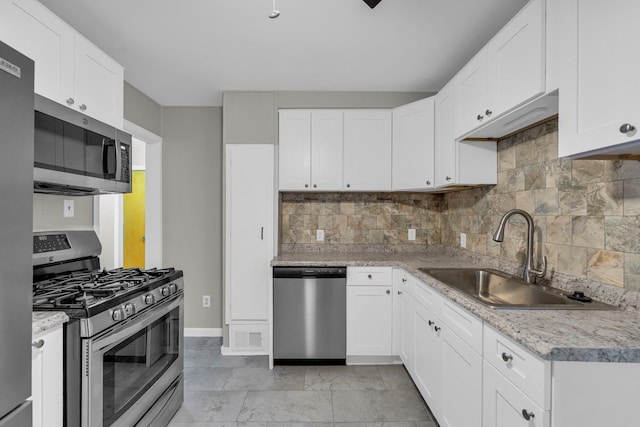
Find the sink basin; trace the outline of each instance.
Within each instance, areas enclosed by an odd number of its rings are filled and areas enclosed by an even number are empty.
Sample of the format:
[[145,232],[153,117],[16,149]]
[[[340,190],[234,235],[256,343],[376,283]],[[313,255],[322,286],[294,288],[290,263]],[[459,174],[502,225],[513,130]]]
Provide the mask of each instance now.
[[495,270],[488,269],[464,268],[439,269],[435,268],[419,268],[419,270],[429,275],[448,286],[473,298],[487,306],[498,309],[563,309],[617,310],[617,307],[594,300],[590,302],[580,302],[568,298],[567,293],[552,287],[528,284],[520,278]]

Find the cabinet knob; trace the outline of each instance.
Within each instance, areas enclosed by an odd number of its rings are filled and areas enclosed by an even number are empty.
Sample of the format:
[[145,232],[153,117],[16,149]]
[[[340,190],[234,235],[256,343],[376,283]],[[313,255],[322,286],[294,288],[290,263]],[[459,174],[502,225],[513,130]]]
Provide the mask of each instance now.
[[350,188],[350,184],[347,184],[346,187],[349,188]]
[[45,342],[44,341],[43,339],[38,339],[40,340],[34,341],[32,343],[32,347],[37,348],[39,348],[38,349],[43,347]]
[[403,277],[402,280],[401,278],[402,283],[406,283],[407,281],[407,279]]
[[79,108],[81,111],[85,111],[87,108],[85,104],[81,104],[79,107]]
[[426,185],[431,185],[431,183],[428,179],[426,182]]
[[503,361],[507,363],[513,360],[513,356],[511,355],[507,355],[504,351],[501,355]]
[[315,184],[314,183],[313,188],[317,188],[317,185]]
[[484,119],[484,116],[480,114],[477,115],[477,120],[480,121]]
[[402,294],[402,291],[397,291],[397,294],[400,295]]
[[309,184],[305,184],[304,187],[307,188],[309,187]]
[[428,322],[429,327],[430,326],[434,325],[435,322],[430,320]]
[[635,126],[632,125],[628,123],[624,123],[620,128],[620,132],[626,134],[632,132],[636,130]]
[[373,276],[370,274],[369,273],[367,277],[369,278],[367,279],[372,279]]
[[435,332],[439,332],[441,329],[441,327],[437,326],[434,327]]
[[386,290],[386,294],[388,295],[392,292],[390,290]]
[[73,105],[75,101],[74,100],[73,98],[68,98],[66,101],[66,102],[69,106]]
[[492,115],[492,111],[488,109],[485,111],[485,115],[487,116],[491,116]]
[[529,420],[535,417],[535,414],[532,412],[525,409],[522,410],[522,415],[524,419],[528,421]]
[[446,181],[450,181],[452,178],[449,176],[447,176],[445,177]]

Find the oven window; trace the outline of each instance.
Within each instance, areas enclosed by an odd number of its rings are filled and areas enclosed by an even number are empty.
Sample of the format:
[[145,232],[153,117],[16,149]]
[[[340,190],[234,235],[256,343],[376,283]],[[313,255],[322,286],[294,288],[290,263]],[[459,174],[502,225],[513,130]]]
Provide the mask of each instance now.
[[172,364],[179,356],[179,307],[119,344],[104,354],[103,359],[103,418],[104,426],[110,425],[136,401]]

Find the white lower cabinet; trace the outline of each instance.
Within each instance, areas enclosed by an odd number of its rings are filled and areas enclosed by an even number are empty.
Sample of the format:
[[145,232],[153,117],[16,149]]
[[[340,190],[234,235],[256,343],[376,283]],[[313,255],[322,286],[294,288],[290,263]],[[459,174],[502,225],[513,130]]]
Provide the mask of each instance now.
[[440,392],[442,380],[442,373],[441,369],[442,361],[442,344],[439,338],[439,333],[442,327],[436,325],[436,319],[434,315],[419,304],[415,302],[414,327],[415,357],[415,362],[413,370],[413,378],[424,399],[434,413],[437,412],[440,406]]
[[32,352],[32,393],[33,427],[54,427],[63,426],[63,336],[62,325],[33,337]]

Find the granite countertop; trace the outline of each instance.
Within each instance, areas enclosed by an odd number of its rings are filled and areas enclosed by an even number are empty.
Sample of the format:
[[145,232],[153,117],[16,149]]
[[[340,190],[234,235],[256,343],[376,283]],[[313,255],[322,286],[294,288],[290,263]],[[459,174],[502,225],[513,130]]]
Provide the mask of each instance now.
[[47,331],[65,323],[69,321],[69,317],[63,312],[37,311],[32,313],[32,335],[36,335]]
[[473,267],[496,268],[495,265],[481,265],[462,256],[453,256],[449,253],[350,253],[346,252],[324,253],[283,253],[272,261],[272,266],[390,266],[403,268],[446,297],[480,318],[487,324],[509,337],[544,360],[555,361],[616,362],[640,363],[640,310],[624,309],[614,311],[582,310],[502,310],[489,308],[419,271],[420,267],[434,268],[461,267]]

